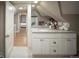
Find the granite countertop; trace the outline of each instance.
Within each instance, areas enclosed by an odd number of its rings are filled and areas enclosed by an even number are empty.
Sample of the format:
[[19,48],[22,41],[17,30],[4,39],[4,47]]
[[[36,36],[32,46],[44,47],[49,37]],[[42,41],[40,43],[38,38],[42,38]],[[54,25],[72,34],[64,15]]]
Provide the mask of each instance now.
[[32,30],[31,28],[32,32],[40,32],[44,33],[45,32],[50,32],[48,33],[53,32],[74,32],[76,31],[72,31],[60,30],[54,30],[56,29],[52,30],[54,29],[44,28],[32,28]]

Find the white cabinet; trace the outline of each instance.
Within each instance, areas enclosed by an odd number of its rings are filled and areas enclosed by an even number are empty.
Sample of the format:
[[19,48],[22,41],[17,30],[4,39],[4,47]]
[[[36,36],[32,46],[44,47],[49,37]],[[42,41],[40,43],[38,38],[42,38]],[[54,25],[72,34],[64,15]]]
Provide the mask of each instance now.
[[66,47],[65,51],[66,49],[66,54],[71,55],[76,54],[77,50],[76,52],[77,45],[76,47],[76,39],[66,39],[65,42],[65,49]]
[[76,39],[75,38],[73,39],[67,38],[61,39],[63,38],[59,39],[50,39],[50,54],[53,55],[75,55],[76,53]]
[[41,43],[41,54],[46,55],[50,54],[49,53],[49,40],[47,39],[40,39]]
[[49,44],[48,39],[33,39],[32,42],[32,50],[33,54],[40,54],[38,55],[43,54],[49,54]]
[[[50,41],[50,54],[52,55],[56,55],[65,53],[64,49],[65,51],[64,47],[63,43],[64,45],[64,40],[60,39],[49,39]],[[62,42],[62,43],[61,44],[61,42]]]
[[40,39],[32,39],[32,53],[35,54],[41,54],[41,46]]
[[[75,55],[77,51],[76,50],[76,33],[51,33],[53,34],[47,33],[33,33],[32,36],[33,34],[32,39],[32,48],[33,54],[34,54],[41,55],[39,54],[44,55]],[[72,36],[73,34],[73,38]],[[38,37],[38,35],[39,35],[39,36]],[[43,37],[43,35],[44,35],[44,36]]]

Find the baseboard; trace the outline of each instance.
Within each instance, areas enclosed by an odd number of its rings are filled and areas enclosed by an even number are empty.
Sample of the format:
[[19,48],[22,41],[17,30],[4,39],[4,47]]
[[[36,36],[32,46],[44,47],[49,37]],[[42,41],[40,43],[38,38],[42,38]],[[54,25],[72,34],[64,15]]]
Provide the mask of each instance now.
[[5,53],[1,52],[0,53],[0,58],[4,58],[4,55],[3,54]]

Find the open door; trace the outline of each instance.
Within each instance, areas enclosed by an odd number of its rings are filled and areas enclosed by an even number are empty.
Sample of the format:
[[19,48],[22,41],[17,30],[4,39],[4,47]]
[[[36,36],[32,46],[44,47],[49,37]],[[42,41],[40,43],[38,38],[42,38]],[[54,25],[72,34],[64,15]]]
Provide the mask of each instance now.
[[5,17],[5,57],[9,57],[10,54],[13,47],[13,43],[14,35],[14,9],[13,5],[9,2],[6,2],[5,6],[6,4],[5,9],[5,14],[6,12]]

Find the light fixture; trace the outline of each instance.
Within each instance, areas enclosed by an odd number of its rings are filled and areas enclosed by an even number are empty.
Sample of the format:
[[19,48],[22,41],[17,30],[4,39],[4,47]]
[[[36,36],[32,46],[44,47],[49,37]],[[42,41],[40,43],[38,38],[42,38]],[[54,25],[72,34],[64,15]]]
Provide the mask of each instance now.
[[34,1],[34,3],[38,3],[38,1]]
[[20,10],[24,9],[22,8],[24,7],[19,7]]
[[32,5],[32,7],[35,7],[35,5]]

